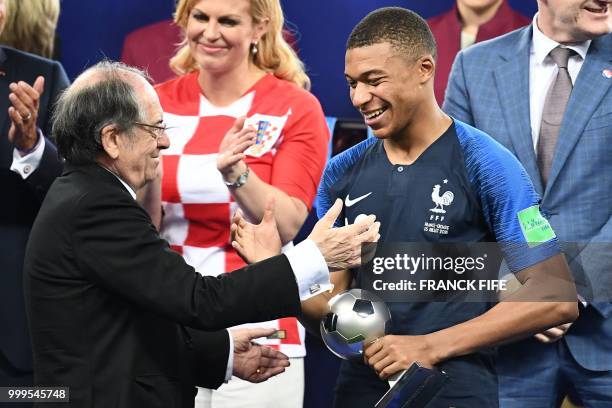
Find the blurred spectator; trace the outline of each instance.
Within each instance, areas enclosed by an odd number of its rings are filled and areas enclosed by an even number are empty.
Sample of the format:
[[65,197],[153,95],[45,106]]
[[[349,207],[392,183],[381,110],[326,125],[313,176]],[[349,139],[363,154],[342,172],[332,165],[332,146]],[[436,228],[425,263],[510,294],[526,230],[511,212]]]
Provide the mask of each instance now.
[[[0,285],[0,386],[23,386],[32,384],[32,357],[24,306],[22,276],[24,252],[29,232],[45,194],[55,177],[60,174],[62,166],[53,143],[47,138],[51,131],[51,107],[59,94],[68,84],[67,76],[59,63],[7,47],[0,46],[0,160],[0,183],[4,197],[0,202]],[[10,19],[10,15],[5,13],[5,1],[0,0],[0,33],[4,27],[5,15]],[[19,407],[27,406],[20,402]]]
[[17,49],[42,56],[46,58],[59,59],[58,47],[56,47],[56,28],[60,11],[60,0],[5,0],[7,17],[6,20],[4,30],[0,36],[0,43]]
[[[169,19],[148,25],[131,32],[125,39],[121,56],[121,61],[129,65],[138,67],[147,71],[154,83],[160,83],[175,77],[176,75],[170,67],[169,62],[171,58],[181,44],[183,39],[180,27],[175,24],[174,21]],[[283,30],[283,36],[297,53],[297,45],[293,34],[287,30]]]
[[121,56],[121,61],[129,65],[138,67],[146,71],[155,83],[163,82],[176,76],[169,66],[169,60],[174,54],[181,41],[181,29],[171,20],[164,20],[138,29],[130,33],[125,39]]
[[457,0],[456,4],[449,12],[431,18],[427,20],[436,41],[438,54],[434,84],[434,91],[438,105],[442,105],[450,71],[456,54],[461,50],[475,43],[493,38],[529,24],[530,20],[510,8],[506,0]]
[[[301,62],[282,36],[283,16],[279,0],[182,0],[177,4],[176,23],[186,31],[183,44],[171,61],[171,67],[182,76],[157,86],[171,145],[163,154],[163,178],[144,192],[146,206],[156,224],[160,222],[162,205],[164,214],[160,233],[196,270],[215,275],[236,269],[244,264],[228,242],[231,214],[239,207],[248,219],[258,222],[263,215],[267,196],[275,197],[277,223],[283,244],[291,242],[306,218],[313,201],[326,159],[329,133],[320,104],[308,91],[310,82]],[[277,338],[265,340],[291,358],[291,365],[284,374],[255,387],[235,378],[217,391],[200,390],[195,406],[232,407],[301,407],[303,403],[305,345],[304,330],[294,317],[260,324],[265,327],[275,327],[279,330]]]

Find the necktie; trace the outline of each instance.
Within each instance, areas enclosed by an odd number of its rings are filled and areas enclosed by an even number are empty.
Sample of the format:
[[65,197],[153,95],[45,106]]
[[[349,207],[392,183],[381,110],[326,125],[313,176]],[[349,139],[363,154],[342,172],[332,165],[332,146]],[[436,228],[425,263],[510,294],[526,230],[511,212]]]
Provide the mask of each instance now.
[[575,52],[567,48],[562,48],[558,46],[550,52],[550,56],[559,67],[557,75],[548,92],[544,104],[540,132],[537,147],[537,160],[544,188],[545,188],[550,172],[555,148],[564,113],[572,90],[572,82],[567,68],[569,57]]

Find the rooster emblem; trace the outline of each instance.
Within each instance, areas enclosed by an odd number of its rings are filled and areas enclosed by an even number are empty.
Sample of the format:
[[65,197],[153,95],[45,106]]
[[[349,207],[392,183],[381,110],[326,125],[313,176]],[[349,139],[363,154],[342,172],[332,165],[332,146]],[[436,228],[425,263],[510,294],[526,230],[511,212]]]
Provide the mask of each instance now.
[[[432,201],[436,204],[434,208],[430,209],[430,211],[436,213],[445,214],[446,212],[443,207],[448,206],[453,202],[454,195],[451,191],[447,191],[440,195],[440,185],[436,184],[433,188],[432,194],[431,195]],[[445,185],[449,180],[444,180]]]

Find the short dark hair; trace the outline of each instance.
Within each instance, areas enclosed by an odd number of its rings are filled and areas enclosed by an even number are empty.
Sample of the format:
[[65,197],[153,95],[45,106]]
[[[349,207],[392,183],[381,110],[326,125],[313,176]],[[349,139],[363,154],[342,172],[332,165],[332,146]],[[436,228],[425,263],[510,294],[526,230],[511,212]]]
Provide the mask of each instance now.
[[357,24],[352,31],[347,42],[346,50],[387,42],[391,44],[395,49],[410,59],[417,59],[426,54],[431,54],[435,60],[437,54],[435,40],[427,22],[417,14],[410,10],[399,7],[384,7],[370,13]]
[[137,122],[142,121],[142,114],[138,98],[133,87],[125,77],[125,72],[131,72],[148,79],[145,73],[137,69],[118,62],[104,60],[87,70],[94,71],[102,77],[90,84],[75,89],[69,88],[59,97],[54,110],[52,134],[56,141],[59,155],[74,164],[83,164],[94,163],[96,158],[103,150],[101,142],[101,129],[110,124],[114,124],[120,131],[131,132]]

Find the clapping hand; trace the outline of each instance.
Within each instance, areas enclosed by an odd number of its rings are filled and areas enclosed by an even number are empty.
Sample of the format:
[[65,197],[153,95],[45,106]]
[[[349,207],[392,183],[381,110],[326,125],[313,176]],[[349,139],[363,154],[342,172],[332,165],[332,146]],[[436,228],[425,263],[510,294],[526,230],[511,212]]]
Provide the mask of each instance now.
[[240,210],[237,210],[233,218],[230,230],[230,237],[232,245],[245,262],[250,263],[255,263],[273,256],[280,254],[281,248],[281,242],[274,215],[275,204],[274,199],[271,195],[267,199],[263,217],[260,223],[256,225],[250,223],[245,220]]
[[239,117],[224,137],[220,144],[219,153],[217,160],[217,168],[221,173],[225,181],[234,182],[240,175],[246,171],[247,166],[243,159],[245,156],[244,152],[255,143],[256,137],[256,130],[250,126],[244,127],[246,117]]
[[9,86],[10,91],[9,98],[11,105],[8,110],[8,114],[11,120],[11,125],[8,134],[8,140],[12,144],[19,150],[26,151],[31,149],[35,146],[37,139],[36,123],[38,118],[39,102],[40,97],[44,89],[44,77],[39,75],[32,86],[23,81],[16,83],[11,83]]
[[256,338],[268,336],[274,333],[276,329],[270,328],[254,328],[250,329],[238,329],[230,330],[234,345],[233,374],[242,379],[253,383],[257,383],[265,381],[269,378],[284,372],[286,367],[290,365],[286,355],[269,347],[256,344],[251,341]]

